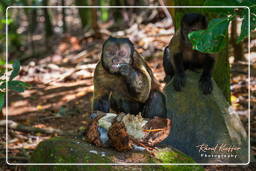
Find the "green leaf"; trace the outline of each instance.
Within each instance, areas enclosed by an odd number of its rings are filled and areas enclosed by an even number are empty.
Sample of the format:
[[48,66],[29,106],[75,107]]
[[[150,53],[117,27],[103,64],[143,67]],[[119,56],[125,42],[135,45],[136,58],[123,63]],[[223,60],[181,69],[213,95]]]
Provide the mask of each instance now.
[[6,64],[6,61],[1,59],[0,60],[0,65],[2,66]]
[[216,53],[218,52],[225,47],[225,43],[226,43],[225,37],[227,36],[228,26],[229,26],[230,18],[226,17],[222,18],[219,18],[211,20],[209,24],[208,29],[204,30],[195,31],[190,33],[189,34],[188,36],[190,41],[192,42],[193,48],[194,49],[204,53]]
[[15,90],[13,91],[20,92],[24,92],[25,90],[25,88],[23,86],[12,81],[11,81],[9,82],[8,83],[8,89]]
[[5,93],[1,92],[0,93],[0,110],[3,108],[5,100]]
[[[8,88],[17,92],[24,92],[25,88],[29,87],[30,85],[24,82],[18,80],[14,80],[12,81],[8,81]],[[0,88],[2,86],[1,84]]]
[[[237,40],[237,44],[238,43],[242,41],[246,38],[248,37],[248,25],[249,20],[248,15],[248,10],[246,9],[244,9],[243,15],[242,17],[243,19],[241,27],[241,31],[240,35]],[[250,21],[250,30],[249,32],[251,32],[251,31],[256,29],[256,7],[254,4],[255,7],[251,7],[250,10],[251,8]]]
[[17,60],[15,60],[12,66],[13,68],[13,70],[11,74],[9,79],[10,81],[14,79],[18,74],[20,69],[20,62]]
[[8,24],[8,25],[12,23],[14,21],[11,19],[1,19],[0,22],[2,24]]
[[6,88],[6,81],[4,81],[0,86],[1,91],[2,90]]

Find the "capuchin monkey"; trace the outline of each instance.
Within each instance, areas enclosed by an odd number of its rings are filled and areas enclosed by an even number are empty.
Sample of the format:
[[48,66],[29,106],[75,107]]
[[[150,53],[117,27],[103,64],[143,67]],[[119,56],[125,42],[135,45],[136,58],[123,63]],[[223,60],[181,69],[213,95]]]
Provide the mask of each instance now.
[[152,118],[156,116],[166,118],[166,104],[165,97],[160,90],[157,82],[151,70],[143,59],[134,48],[132,42],[127,38],[121,38],[109,37],[104,43],[103,45],[101,58],[96,67],[94,74],[94,84],[93,107],[94,112],[97,110],[105,112],[109,112],[111,109],[119,113],[121,112],[133,114],[137,114],[141,112],[143,117],[148,118]]
[[181,27],[175,34],[172,38],[168,46],[164,49],[163,62],[164,70],[166,74],[165,81],[168,82],[173,78],[173,86],[176,91],[180,91],[185,86],[186,80],[185,70],[190,69],[188,70],[203,69],[199,82],[199,88],[202,90],[203,94],[210,94],[213,88],[211,79],[211,75],[214,65],[214,61],[215,63],[214,57],[209,54],[200,52],[192,49],[192,45],[188,38],[188,34],[193,31],[207,29],[207,25],[208,25],[206,17],[200,14],[191,13],[183,16],[181,23]]

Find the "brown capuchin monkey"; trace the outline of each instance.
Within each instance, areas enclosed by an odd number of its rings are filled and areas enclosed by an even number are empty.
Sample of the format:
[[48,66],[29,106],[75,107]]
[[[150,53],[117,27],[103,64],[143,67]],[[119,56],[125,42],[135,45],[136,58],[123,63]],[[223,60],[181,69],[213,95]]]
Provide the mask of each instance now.
[[207,25],[208,26],[206,17],[200,14],[189,13],[183,16],[181,23],[181,27],[175,34],[172,38],[171,41],[164,51],[163,60],[163,64],[166,75],[165,80],[167,82],[173,78],[173,86],[176,91],[180,91],[185,86],[186,80],[185,70],[188,69],[190,70],[201,69],[203,70],[199,82],[199,86],[204,94],[210,94],[213,88],[211,79],[211,75],[214,65],[214,57],[211,55],[206,53],[202,53],[198,51],[192,49],[192,45],[188,38],[188,34],[193,31],[207,29]]
[[94,84],[93,107],[94,111],[99,110],[97,111],[109,112],[111,109],[119,113],[121,112],[133,114],[137,114],[141,112],[143,117],[148,118],[152,118],[155,116],[166,118],[166,104],[165,97],[160,90],[159,85],[153,75],[151,70],[143,59],[134,48],[133,43],[127,38],[120,38],[110,37],[103,43],[101,58],[96,67],[94,74]]

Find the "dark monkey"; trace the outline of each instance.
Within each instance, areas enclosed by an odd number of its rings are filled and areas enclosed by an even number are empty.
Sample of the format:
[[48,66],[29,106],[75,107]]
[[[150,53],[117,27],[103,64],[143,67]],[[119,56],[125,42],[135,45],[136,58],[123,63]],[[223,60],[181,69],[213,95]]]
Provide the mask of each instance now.
[[93,109],[105,112],[109,112],[110,108],[117,112],[121,112],[133,114],[137,114],[141,112],[143,117],[150,118],[157,116],[166,118],[166,114],[165,97],[159,89],[159,86],[151,70],[143,59],[134,48],[132,42],[127,38],[117,38],[111,37],[104,42],[102,52],[101,58],[96,67],[94,74],[94,86]]
[[169,44],[164,51],[163,62],[164,68],[166,75],[165,80],[168,81],[173,77],[173,85],[176,91],[181,91],[181,88],[185,86],[186,79],[185,70],[188,69],[192,70],[199,69],[203,69],[199,82],[199,86],[204,94],[210,94],[213,88],[211,78],[211,73],[213,69],[214,63],[214,58],[212,55],[200,52],[192,49],[192,45],[188,38],[188,34],[193,31],[207,29],[208,24],[205,16],[198,14],[190,13],[192,14],[186,14],[182,19],[181,24],[181,28],[175,34]]

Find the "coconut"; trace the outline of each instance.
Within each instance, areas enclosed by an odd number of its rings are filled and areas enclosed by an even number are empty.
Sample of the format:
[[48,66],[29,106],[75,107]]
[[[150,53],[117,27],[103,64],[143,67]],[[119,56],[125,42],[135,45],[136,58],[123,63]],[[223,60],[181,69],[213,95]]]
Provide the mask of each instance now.
[[116,150],[121,151],[125,151],[133,149],[138,150],[145,150],[152,149],[152,147],[165,139],[169,135],[171,127],[171,120],[164,118],[156,117],[152,119],[143,118],[140,113],[138,115],[124,114],[125,113],[118,114],[112,113],[94,112],[91,116],[92,121],[86,134],[86,136],[89,142],[97,146],[107,147],[111,146],[115,148]]

